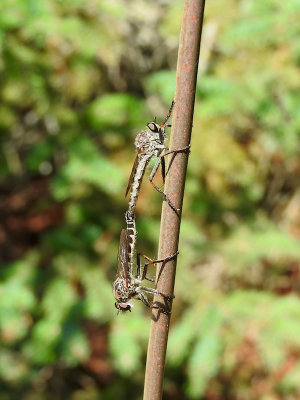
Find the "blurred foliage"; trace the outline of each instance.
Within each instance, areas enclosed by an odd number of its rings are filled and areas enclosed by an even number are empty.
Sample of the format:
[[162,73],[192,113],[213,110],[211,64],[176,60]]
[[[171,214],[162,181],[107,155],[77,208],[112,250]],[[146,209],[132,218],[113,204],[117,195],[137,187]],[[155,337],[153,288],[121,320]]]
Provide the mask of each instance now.
[[[0,6],[0,140],[2,151],[0,162],[0,246],[2,267],[0,273],[0,365],[0,399],[69,399],[80,400],[141,398],[150,314],[139,301],[131,314],[116,317],[111,288],[115,273],[119,232],[124,224],[125,199],[124,193],[134,155],[133,137],[154,115],[163,119],[174,94],[177,50],[182,10],[182,1],[110,0],[14,0],[2,0]],[[300,395],[300,341],[297,334],[300,329],[300,247],[300,192],[299,188],[300,94],[299,1],[255,0],[228,1],[212,0],[206,4],[190,160],[188,171],[177,272],[176,291],[168,351],[165,391],[165,399],[297,399]],[[145,181],[137,209],[140,250],[155,258],[159,228],[161,199]]]

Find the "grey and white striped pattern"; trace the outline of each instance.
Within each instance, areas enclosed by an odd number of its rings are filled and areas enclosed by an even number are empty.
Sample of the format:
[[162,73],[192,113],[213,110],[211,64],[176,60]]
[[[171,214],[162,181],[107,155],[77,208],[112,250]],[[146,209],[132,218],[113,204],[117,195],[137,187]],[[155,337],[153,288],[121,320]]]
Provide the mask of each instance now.
[[128,210],[125,214],[126,226],[127,233],[129,240],[129,247],[128,251],[129,261],[129,269],[131,276],[133,273],[133,260],[135,252],[136,246],[136,239],[137,235],[135,223],[135,217],[134,213],[130,213]]
[[136,171],[132,185],[130,195],[128,207],[128,212],[133,215],[135,214],[135,210],[140,189],[144,174],[147,166],[149,162],[153,155],[143,154],[138,156],[140,157],[139,158]]

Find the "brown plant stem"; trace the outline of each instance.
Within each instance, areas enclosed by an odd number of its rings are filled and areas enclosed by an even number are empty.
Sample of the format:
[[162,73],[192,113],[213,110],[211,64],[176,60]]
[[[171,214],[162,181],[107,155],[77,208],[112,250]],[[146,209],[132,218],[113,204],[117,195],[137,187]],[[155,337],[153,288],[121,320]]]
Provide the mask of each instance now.
[[[170,149],[179,149],[189,145],[192,127],[198,64],[205,0],[185,0],[178,55],[174,110],[170,143]],[[143,400],[158,400],[162,399],[164,369],[170,317],[153,309],[147,357]],[[162,210],[158,259],[162,259],[176,252],[178,248],[180,225],[180,219],[169,206],[165,201]],[[188,152],[175,154],[166,182],[165,190],[172,202],[177,208],[182,209],[188,154]],[[169,295],[173,295],[176,267],[176,259],[169,262],[158,271],[159,277],[157,286],[158,290]],[[153,301],[161,302],[161,298],[156,296]],[[173,160],[171,155],[169,159]]]

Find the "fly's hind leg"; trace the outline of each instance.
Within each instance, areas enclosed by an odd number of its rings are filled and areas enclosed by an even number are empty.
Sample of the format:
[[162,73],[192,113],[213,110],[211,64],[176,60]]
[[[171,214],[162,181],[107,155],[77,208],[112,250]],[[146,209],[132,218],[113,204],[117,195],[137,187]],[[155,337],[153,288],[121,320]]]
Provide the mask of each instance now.
[[[149,265],[152,265],[160,263],[164,264],[165,263],[175,258],[179,253],[178,251],[173,254],[163,259],[158,260],[154,260],[147,256],[143,254],[139,253],[137,255],[137,265],[138,277],[141,281],[145,279],[151,281],[151,282],[155,282],[155,280],[151,279],[146,276],[147,274],[147,270]],[[143,269],[143,273],[141,275],[141,265],[140,258],[141,256],[147,260],[148,261],[150,261],[144,265]]]
[[147,277],[146,275],[147,271],[147,268],[148,264],[146,264],[143,268],[143,272],[141,272],[142,268],[141,267],[141,261],[140,257],[142,256],[145,258],[147,257],[140,253],[137,253],[137,279],[141,281],[145,280],[145,279],[152,282],[155,282],[155,280]]

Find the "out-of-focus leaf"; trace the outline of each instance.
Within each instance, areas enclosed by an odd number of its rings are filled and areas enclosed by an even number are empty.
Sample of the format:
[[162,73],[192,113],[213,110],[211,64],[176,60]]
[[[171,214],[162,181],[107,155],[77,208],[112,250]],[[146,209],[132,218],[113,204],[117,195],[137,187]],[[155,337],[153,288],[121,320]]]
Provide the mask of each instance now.
[[142,110],[142,104],[137,98],[131,95],[118,93],[120,94],[113,94],[105,95],[93,101],[88,108],[87,113],[87,120],[94,129],[101,130],[110,127],[120,128],[132,124],[133,121],[139,120]]
[[60,175],[53,185],[53,192],[55,196],[61,200],[70,195],[70,187],[74,188],[74,190],[78,189],[78,184],[82,183],[94,186],[109,194],[120,192],[124,180],[123,175],[119,169],[105,157],[101,155],[87,138],[79,137],[74,143],[69,145],[69,161],[61,171]]
[[17,382],[21,382],[28,378],[29,374],[30,376],[28,365],[25,359],[17,352],[10,350],[1,349],[0,354],[0,375],[4,381],[8,383]]
[[191,356],[188,361],[187,367],[188,383],[187,390],[191,397],[194,398],[198,397],[204,394],[210,379],[216,374],[219,368],[219,363],[222,350],[223,347],[221,335],[221,329],[223,317],[221,313],[216,308],[212,308],[207,310],[206,314],[204,315],[203,320],[198,332],[199,338],[193,348]]
[[[102,322],[107,320],[114,315],[115,309],[112,307],[113,303],[112,288],[111,283],[107,280],[102,271],[98,268],[93,268],[83,272],[83,283],[86,288],[87,293],[85,302],[86,312],[87,316],[91,318],[101,318]],[[110,304],[108,300],[111,300]]]
[[138,316],[138,315],[124,321],[127,315],[123,315],[118,317],[124,319],[114,324],[110,337],[110,350],[114,360],[116,368],[125,375],[130,375],[134,372],[138,371],[141,366],[140,355],[141,357],[141,347],[138,339],[136,338],[140,336],[140,333],[147,331],[150,328],[146,326],[145,321]]
[[152,93],[158,94],[164,99],[166,104],[169,104],[174,97],[175,87],[175,71],[160,71],[152,74],[147,78],[146,82],[147,86]]
[[192,398],[198,398],[205,393],[210,378],[211,378],[215,375],[219,368],[219,364],[222,347],[222,344],[220,338],[212,333],[199,341],[193,349],[193,353],[190,359],[187,367],[188,381],[187,391]]
[[20,261],[12,264],[4,270],[2,272],[0,287],[0,306],[1,310],[0,317],[0,329],[3,342],[13,343],[21,339],[28,334],[28,331],[32,323],[31,313],[36,305],[37,304],[33,290],[34,275],[37,258],[35,253],[31,253],[27,257]]
[[[58,278],[54,280],[48,287],[42,302],[42,310],[46,313],[47,317],[55,321],[59,324],[64,319],[70,308],[73,304],[76,298],[76,296],[72,287],[68,281],[64,279]],[[59,307],[57,307],[57,302],[59,298]]]
[[231,265],[230,270],[233,273],[241,268],[249,268],[249,264],[253,264],[259,260],[268,259],[276,261],[282,259],[298,259],[300,256],[300,251],[298,243],[292,236],[278,229],[274,226],[267,223],[263,225],[258,224],[250,229],[247,227],[240,226],[228,239],[224,245],[223,249],[227,260],[235,259],[235,262]]

